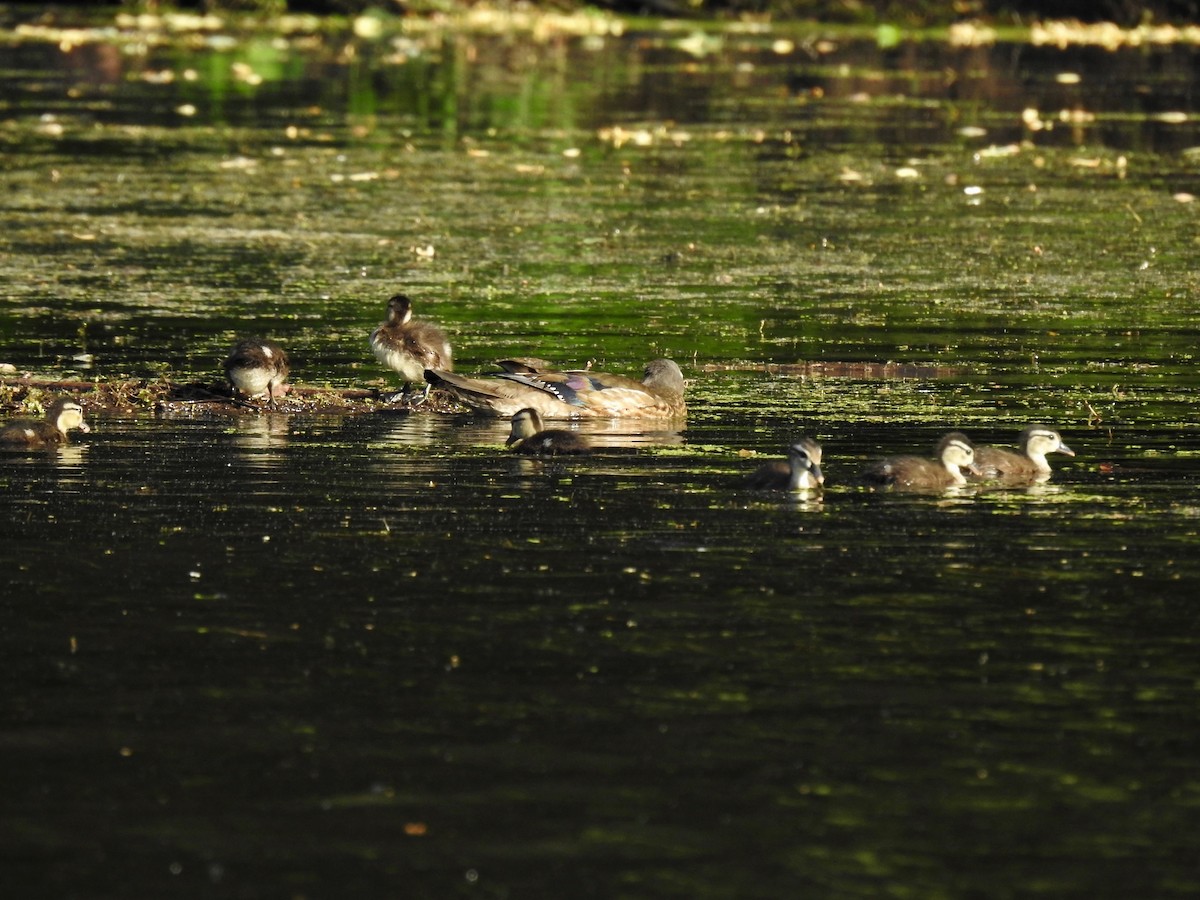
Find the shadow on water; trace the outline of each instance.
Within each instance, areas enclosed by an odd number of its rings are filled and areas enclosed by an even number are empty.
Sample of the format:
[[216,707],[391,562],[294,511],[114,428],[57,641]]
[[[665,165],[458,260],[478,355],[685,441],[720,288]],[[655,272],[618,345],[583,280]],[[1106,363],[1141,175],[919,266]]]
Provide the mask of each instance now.
[[[396,389],[365,344],[398,285],[450,333],[463,372],[518,353],[630,374],[660,354],[679,359],[689,380],[686,425],[579,422],[599,452],[579,459],[527,460],[504,451],[508,422],[422,412],[159,415],[88,410],[95,431],[55,453],[0,454],[2,663],[9,687],[0,731],[6,883],[23,896],[325,895],[650,897],[1195,895],[1200,885],[1194,849],[1197,534],[1194,347],[1192,48],[1121,52],[867,43],[786,32],[697,38],[651,31],[539,42],[487,36],[247,37],[170,42],[130,54],[111,44],[8,43],[5,126],[0,362],[63,377],[215,377],[233,336],[260,331],[287,345],[297,382]],[[931,450],[948,428],[1006,445],[1031,421],[1057,426],[1075,450],[1046,484],[919,495],[871,493],[854,482],[867,459]],[[804,433],[824,444],[825,491],[795,496],[746,490],[744,477]]]

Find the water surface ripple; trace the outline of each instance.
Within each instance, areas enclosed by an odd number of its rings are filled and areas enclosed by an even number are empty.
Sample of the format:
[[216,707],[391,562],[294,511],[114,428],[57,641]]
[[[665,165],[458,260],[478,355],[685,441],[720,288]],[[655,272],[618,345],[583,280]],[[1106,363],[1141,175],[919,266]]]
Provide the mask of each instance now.
[[[58,453],[0,455],[1,617],[4,880],[19,896],[832,897],[1194,896],[1200,890],[1197,683],[1196,327],[1194,51],[1178,47],[1114,53],[904,43],[893,50],[825,35],[732,34],[693,44],[654,29],[621,37],[527,41],[475,35],[258,37],[151,44],[143,53],[9,41],[4,70],[0,362],[55,378],[214,378],[234,336],[261,332],[288,346],[300,384],[394,387],[365,344],[396,289],[449,331],[463,371],[516,353],[630,373],[661,354],[684,365],[692,414],[680,427],[584,423],[600,452],[564,462],[517,459],[503,451],[506,424],[458,416],[89,412],[95,430]],[[1009,443],[1033,420],[1057,426],[1078,456],[1056,459],[1049,484],[926,495],[874,495],[853,482],[870,457],[928,451],[951,426],[982,442]],[[803,433],[824,442],[825,492],[793,498],[747,492],[740,479]]]

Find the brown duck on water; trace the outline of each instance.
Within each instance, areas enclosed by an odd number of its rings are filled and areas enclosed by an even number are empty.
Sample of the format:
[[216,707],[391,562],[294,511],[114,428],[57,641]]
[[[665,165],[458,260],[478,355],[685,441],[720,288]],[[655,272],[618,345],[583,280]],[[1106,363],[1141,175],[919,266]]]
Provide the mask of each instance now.
[[967,482],[961,470],[965,468],[974,471],[974,449],[969,439],[960,432],[952,432],[943,436],[938,445],[933,459],[907,455],[890,457],[870,462],[862,473],[862,481],[875,486],[906,490],[940,490]]
[[686,415],[683,374],[674,360],[658,359],[647,364],[641,382],[624,376],[584,370],[555,371],[534,365],[515,366],[515,370],[480,378],[465,377],[442,370],[429,369],[424,372],[426,381],[449,392],[462,403],[481,413],[509,417],[528,407],[548,419],[593,418],[679,418]]
[[975,465],[979,471],[978,478],[1016,483],[1044,481],[1050,477],[1051,469],[1046,457],[1048,453],[1057,452],[1074,457],[1074,451],[1065,444],[1057,431],[1043,426],[1035,425],[1022,430],[1018,440],[1019,452],[988,445],[975,447]]
[[748,487],[753,489],[797,491],[817,489],[824,484],[824,476],[820,467],[822,452],[820,444],[812,439],[803,437],[788,447],[786,460],[774,460],[759,467],[746,481]]
[[56,447],[68,442],[68,432],[74,428],[86,433],[92,430],[84,418],[82,406],[72,398],[59,398],[47,408],[43,420],[16,419],[0,428],[0,444],[10,448],[21,447],[34,449]]
[[535,409],[525,408],[514,414],[512,418],[512,431],[506,443],[514,452],[529,455],[577,455],[590,453],[592,449],[588,442],[580,435],[574,432],[562,429],[544,429],[542,418]]

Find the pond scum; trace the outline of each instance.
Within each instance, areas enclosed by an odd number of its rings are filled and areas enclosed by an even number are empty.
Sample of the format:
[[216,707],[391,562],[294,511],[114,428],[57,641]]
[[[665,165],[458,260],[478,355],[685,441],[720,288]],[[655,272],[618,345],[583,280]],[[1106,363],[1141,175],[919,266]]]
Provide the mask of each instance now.
[[[40,414],[53,397],[68,394],[79,400],[87,409],[126,412],[150,411],[173,415],[206,415],[216,412],[232,414],[256,414],[264,411],[258,404],[235,397],[227,382],[198,380],[182,383],[166,379],[120,379],[111,381],[59,380],[28,375],[0,376],[0,408],[7,414]],[[277,400],[278,412],[366,412],[386,408],[391,410],[420,409],[432,412],[458,412],[464,409],[443,395],[435,394],[419,406],[420,391],[412,393],[413,400],[392,400],[389,391],[378,388],[343,388],[291,385],[286,396]]]

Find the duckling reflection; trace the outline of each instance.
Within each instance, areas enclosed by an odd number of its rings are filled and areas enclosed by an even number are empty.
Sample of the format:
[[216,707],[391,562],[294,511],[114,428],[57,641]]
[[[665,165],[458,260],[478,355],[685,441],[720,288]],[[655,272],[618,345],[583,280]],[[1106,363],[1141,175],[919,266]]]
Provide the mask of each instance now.
[[1013,483],[1045,481],[1051,477],[1051,468],[1046,458],[1047,453],[1057,452],[1069,456],[1075,456],[1074,451],[1066,445],[1057,431],[1040,425],[1027,426],[1018,437],[1018,452],[1004,448],[987,445],[975,447],[975,464],[978,470],[975,479]]
[[938,445],[933,459],[909,455],[893,456],[871,462],[863,471],[861,477],[865,483],[877,487],[903,491],[940,491],[967,483],[961,469],[967,469],[974,472],[974,449],[969,439],[962,432],[950,432],[942,437]]
[[234,424],[232,439],[233,447],[240,451],[244,461],[254,468],[274,468],[281,465],[282,457],[275,452],[287,447],[290,439],[290,416],[285,414],[266,416],[239,416]]

